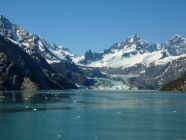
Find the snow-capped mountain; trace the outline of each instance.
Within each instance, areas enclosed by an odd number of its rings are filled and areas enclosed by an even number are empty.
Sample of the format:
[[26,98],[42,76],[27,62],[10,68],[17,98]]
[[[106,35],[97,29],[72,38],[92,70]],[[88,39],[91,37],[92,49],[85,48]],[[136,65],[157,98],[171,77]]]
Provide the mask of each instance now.
[[177,56],[181,55],[186,54],[186,38],[180,37],[182,36],[175,34],[177,35],[175,35],[166,43],[167,47],[167,49],[169,53],[170,56]]
[[[97,89],[134,89],[138,88],[141,89],[158,89],[169,82],[176,79],[183,74],[186,70],[186,39],[178,35],[174,35],[171,39],[164,43],[151,43],[141,38],[136,34],[130,36],[124,41],[117,43],[113,44],[109,49],[103,50],[103,52],[95,53],[90,50],[86,52],[84,56],[77,56],[72,53],[66,48],[61,45],[58,45],[49,43],[45,40],[40,38],[36,35],[30,33],[21,27],[10,22],[8,19],[1,15],[0,18],[0,36],[2,36],[20,48],[35,60],[39,65],[45,74],[49,79],[53,79],[54,75],[59,75],[54,78],[54,82],[61,81],[61,79],[67,79],[68,83],[72,83],[78,85],[86,85],[92,88]],[[113,75],[117,75],[117,79],[115,76],[113,79]],[[62,77],[59,80],[58,77]]]
[[90,50],[83,55],[78,63],[78,64],[83,65],[89,67],[99,68],[103,72],[109,75],[117,74],[124,75],[135,75],[135,78],[132,78],[128,81],[134,86],[136,86],[141,89],[159,89],[162,85],[166,84],[170,81],[175,79],[179,76],[186,71],[186,39],[178,35],[174,35],[171,39],[164,43],[160,43],[152,44],[142,39],[137,35],[135,34],[128,37],[124,42],[116,43],[109,48],[100,53],[94,53]]
[[18,44],[30,55],[39,53],[41,55],[46,59],[48,63],[58,63],[65,60],[72,61],[69,59],[66,58],[68,57],[73,57],[73,55],[70,51],[65,48],[61,47],[63,46],[58,46],[55,44],[48,43],[48,42],[43,39],[40,38],[36,35],[30,33],[21,27],[10,22],[8,19],[1,15],[0,18],[0,35],[1,35],[7,38],[13,42]]
[[93,53],[90,51],[86,53],[85,52],[84,60],[82,60],[78,63],[81,63],[91,67],[97,67],[118,68],[123,68],[123,69],[138,65],[139,64],[144,64],[142,65],[147,66],[153,63],[158,64],[156,65],[166,64],[171,61],[183,56],[186,54],[186,39],[178,35],[176,35],[169,40],[168,42],[160,44],[159,43],[155,44],[151,44],[144,40],[139,37],[139,36],[135,34],[131,36],[129,36],[129,37],[126,41],[112,45],[110,49],[106,50],[105,50],[101,53]]
[[75,84],[82,85],[87,84],[88,82],[87,78],[86,78],[78,67],[78,66],[73,63],[72,59],[76,59],[75,55],[74,55],[67,49],[62,46],[59,46],[55,44],[48,43],[46,40],[42,39],[36,35],[30,33],[21,27],[15,24],[11,23],[8,19],[1,15],[0,18],[0,36],[2,36],[6,39],[10,41],[18,46],[25,52],[35,60],[36,60],[38,64],[42,67],[43,70],[48,69],[46,70],[52,71],[59,74],[65,78],[69,80],[66,80]]
[[53,44],[49,44],[48,47],[49,45],[48,49],[59,58],[62,60],[65,60],[71,62],[75,62],[75,63],[79,61],[79,57],[78,57],[69,50],[69,49],[59,45]]

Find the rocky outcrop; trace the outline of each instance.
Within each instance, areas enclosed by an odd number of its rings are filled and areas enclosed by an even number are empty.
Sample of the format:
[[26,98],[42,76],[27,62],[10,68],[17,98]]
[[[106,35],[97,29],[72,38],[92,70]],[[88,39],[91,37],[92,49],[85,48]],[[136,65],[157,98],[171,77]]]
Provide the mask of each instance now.
[[83,61],[80,62],[83,64],[89,64],[94,61],[96,61],[102,59],[102,57],[103,53],[94,53],[90,50],[84,53],[86,54],[84,55],[85,57]]
[[21,90],[31,91],[38,90],[38,85],[30,80],[30,78],[26,77],[25,76],[21,85]]

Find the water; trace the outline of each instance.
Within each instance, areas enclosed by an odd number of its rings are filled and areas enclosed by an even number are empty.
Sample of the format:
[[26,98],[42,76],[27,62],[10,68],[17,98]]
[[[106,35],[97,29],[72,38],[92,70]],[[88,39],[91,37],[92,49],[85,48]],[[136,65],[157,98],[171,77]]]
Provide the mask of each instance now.
[[70,90],[68,91],[42,91],[35,93],[24,93],[19,95],[18,92],[14,92],[0,96],[0,140],[76,140],[136,140],[186,140],[186,94],[174,93],[163,93],[155,91],[128,91],[123,92],[83,90]]

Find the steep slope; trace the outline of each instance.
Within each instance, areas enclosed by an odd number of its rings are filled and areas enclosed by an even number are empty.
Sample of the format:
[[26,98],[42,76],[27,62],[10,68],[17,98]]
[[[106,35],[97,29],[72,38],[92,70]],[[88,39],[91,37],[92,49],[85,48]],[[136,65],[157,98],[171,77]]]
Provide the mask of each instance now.
[[76,59],[77,56],[72,53],[69,49],[59,45],[53,44],[49,44],[48,47],[49,50],[55,55],[62,60],[71,61],[72,63],[72,60]]
[[186,89],[186,73],[184,73],[184,74],[175,80],[171,81],[163,86],[161,89],[163,91],[184,91],[185,93]]
[[[1,36],[0,37],[0,89],[13,90],[17,90],[21,89],[25,90],[44,89],[61,89],[72,88],[76,88],[76,86],[69,82],[68,81],[68,80],[49,69],[43,69],[37,61],[33,59],[30,55],[26,54],[19,46],[15,44]],[[40,59],[41,63],[45,63],[45,59]],[[49,67],[47,63],[46,62],[46,67]]]
[[148,67],[142,72],[140,73],[138,77],[132,79],[131,82],[135,85],[139,87],[139,89],[158,89],[160,88],[164,85],[176,79],[184,73],[185,70],[186,72],[186,57],[180,57],[179,59],[173,60],[169,62],[164,65],[160,65],[152,64]]
[[[9,39],[13,41],[14,42],[18,43],[24,50],[24,51],[30,55],[34,54],[38,54],[45,58],[46,58],[47,62],[51,63],[56,62],[60,62],[60,59],[59,59],[48,50],[47,45],[50,43],[48,43],[44,40],[40,39],[37,35],[31,34],[22,28],[10,22],[8,19],[1,15],[0,18],[0,35],[4,36],[4,37]],[[34,58],[37,59],[37,58],[38,57]]]
[[[52,70],[57,72],[58,73],[62,76],[75,84],[84,85],[89,84],[89,82],[87,79],[79,69],[72,61],[72,58],[75,58],[75,54],[74,56],[70,51],[65,48],[61,46],[57,46],[56,44],[51,44],[35,35],[28,32],[24,29],[10,22],[8,19],[1,15],[0,18],[0,34],[14,43],[18,44],[19,47],[34,59],[38,62],[43,69],[52,69]],[[42,65],[40,59],[44,59],[48,62],[44,64],[43,63]]]

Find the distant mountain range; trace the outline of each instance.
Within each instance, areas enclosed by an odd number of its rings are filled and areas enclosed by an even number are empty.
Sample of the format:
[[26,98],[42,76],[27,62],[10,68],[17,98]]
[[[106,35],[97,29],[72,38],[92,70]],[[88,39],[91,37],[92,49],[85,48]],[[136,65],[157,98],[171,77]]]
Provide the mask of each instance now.
[[167,84],[171,81],[173,81],[183,74],[186,70],[186,39],[178,35],[174,35],[171,39],[164,43],[160,43],[152,44],[142,39],[136,34],[135,34],[128,37],[124,42],[116,43],[109,48],[100,53],[94,53],[90,50],[86,52],[84,56],[79,57],[79,61],[77,64],[84,65],[90,67],[96,67],[105,73],[112,75],[135,75],[135,77],[130,79],[128,82],[139,89],[160,89],[163,85]]
[[155,44],[151,44],[146,41],[142,39],[136,34],[135,34],[131,36],[125,41],[120,43],[116,43],[107,50],[105,50],[101,53],[94,53],[90,50],[86,52],[83,58],[79,63],[84,64],[88,66],[95,67],[101,67],[118,68],[120,67],[124,69],[127,68],[134,66],[138,64],[142,64],[142,65],[147,67],[149,65],[153,63],[155,63],[158,65],[166,64],[167,63],[178,58],[179,57],[183,57],[186,53],[186,39],[178,35],[173,36],[168,42],[160,44],[159,43]]
[[171,83],[173,80],[174,82],[178,79],[182,79],[179,86],[184,87],[186,83],[185,78],[180,77],[185,77],[186,67],[186,39],[178,35],[174,35],[171,39],[164,43],[160,43],[152,44],[142,39],[136,34],[130,36],[123,42],[113,44],[109,49],[103,50],[103,52],[95,53],[90,50],[86,52],[83,56],[78,56],[72,53],[65,47],[50,43],[45,40],[40,38],[36,35],[29,33],[24,29],[12,23],[6,18],[4,16],[0,15],[0,73],[0,89],[58,89],[63,89],[83,87],[98,89],[126,90],[131,89],[146,89],[179,90],[179,88],[167,88],[171,85],[173,87]]

